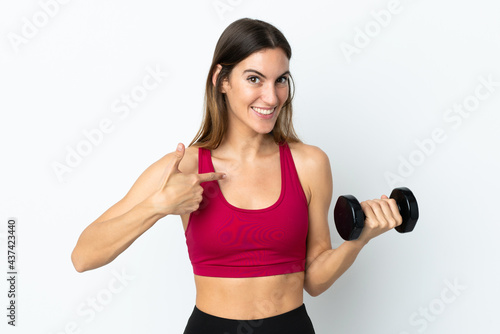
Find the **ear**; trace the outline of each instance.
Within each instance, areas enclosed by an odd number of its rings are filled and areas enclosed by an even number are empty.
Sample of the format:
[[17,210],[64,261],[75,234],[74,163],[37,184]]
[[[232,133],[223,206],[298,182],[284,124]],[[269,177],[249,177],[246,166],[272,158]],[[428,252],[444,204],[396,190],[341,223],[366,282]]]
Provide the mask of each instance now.
[[213,86],[216,86],[216,82],[219,74],[222,68],[222,67],[219,63],[218,65],[217,63],[216,68],[213,74],[212,78],[212,82]]
[[[215,88],[217,80],[217,79],[222,69],[222,66],[219,64],[217,64],[216,69],[213,74],[212,79],[212,83]],[[223,83],[220,89],[222,93],[226,93],[225,88],[224,90],[224,85]]]

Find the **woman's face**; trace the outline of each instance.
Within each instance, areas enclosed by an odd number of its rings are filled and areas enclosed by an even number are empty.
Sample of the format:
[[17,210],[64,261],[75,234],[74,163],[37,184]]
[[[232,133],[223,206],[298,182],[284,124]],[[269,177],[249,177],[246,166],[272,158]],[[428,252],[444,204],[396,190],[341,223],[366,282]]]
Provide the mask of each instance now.
[[265,49],[254,53],[236,65],[233,69],[228,79],[222,83],[222,92],[226,94],[226,99],[228,110],[229,131],[235,130],[239,133],[244,135],[267,134],[273,129],[281,109],[288,97],[289,60],[281,48]]

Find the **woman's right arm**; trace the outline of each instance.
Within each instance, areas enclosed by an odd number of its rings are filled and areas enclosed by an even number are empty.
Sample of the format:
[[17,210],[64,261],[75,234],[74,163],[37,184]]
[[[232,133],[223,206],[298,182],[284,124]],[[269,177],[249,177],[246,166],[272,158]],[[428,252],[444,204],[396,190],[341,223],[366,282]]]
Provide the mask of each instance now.
[[197,210],[202,198],[203,189],[199,183],[211,180],[217,180],[224,177],[223,173],[192,174],[179,172],[178,167],[184,155],[185,148],[181,143],[175,152],[168,154],[147,168],[136,181],[125,197],[111,207],[85,229],[80,236],[70,257],[77,272],[82,272],[100,267],[109,263],[125,250],[140,236],[157,222],[161,218],[170,214],[186,214]]

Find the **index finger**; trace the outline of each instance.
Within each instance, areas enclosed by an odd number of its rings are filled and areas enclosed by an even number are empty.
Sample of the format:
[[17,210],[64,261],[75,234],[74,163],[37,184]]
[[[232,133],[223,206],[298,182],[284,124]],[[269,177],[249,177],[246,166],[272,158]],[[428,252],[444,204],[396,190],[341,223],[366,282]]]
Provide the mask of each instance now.
[[200,183],[209,181],[220,180],[226,177],[226,174],[221,172],[210,172],[212,173],[208,173],[198,174],[200,182]]
[[400,217],[401,214],[397,203],[394,199],[389,199],[388,202],[394,218],[395,218],[397,222],[397,226],[401,225],[402,222],[403,221],[397,218]]

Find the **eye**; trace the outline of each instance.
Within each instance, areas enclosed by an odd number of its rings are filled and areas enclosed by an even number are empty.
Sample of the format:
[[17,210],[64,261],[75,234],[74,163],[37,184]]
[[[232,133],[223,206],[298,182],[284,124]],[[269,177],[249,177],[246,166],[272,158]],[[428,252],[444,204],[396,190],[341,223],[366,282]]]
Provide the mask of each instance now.
[[277,79],[277,83],[282,84],[287,84],[288,82],[288,77],[284,76],[282,77],[281,77]]
[[256,76],[252,76],[246,79],[249,81],[250,81],[250,82],[255,84],[260,82],[260,78],[259,78]]

